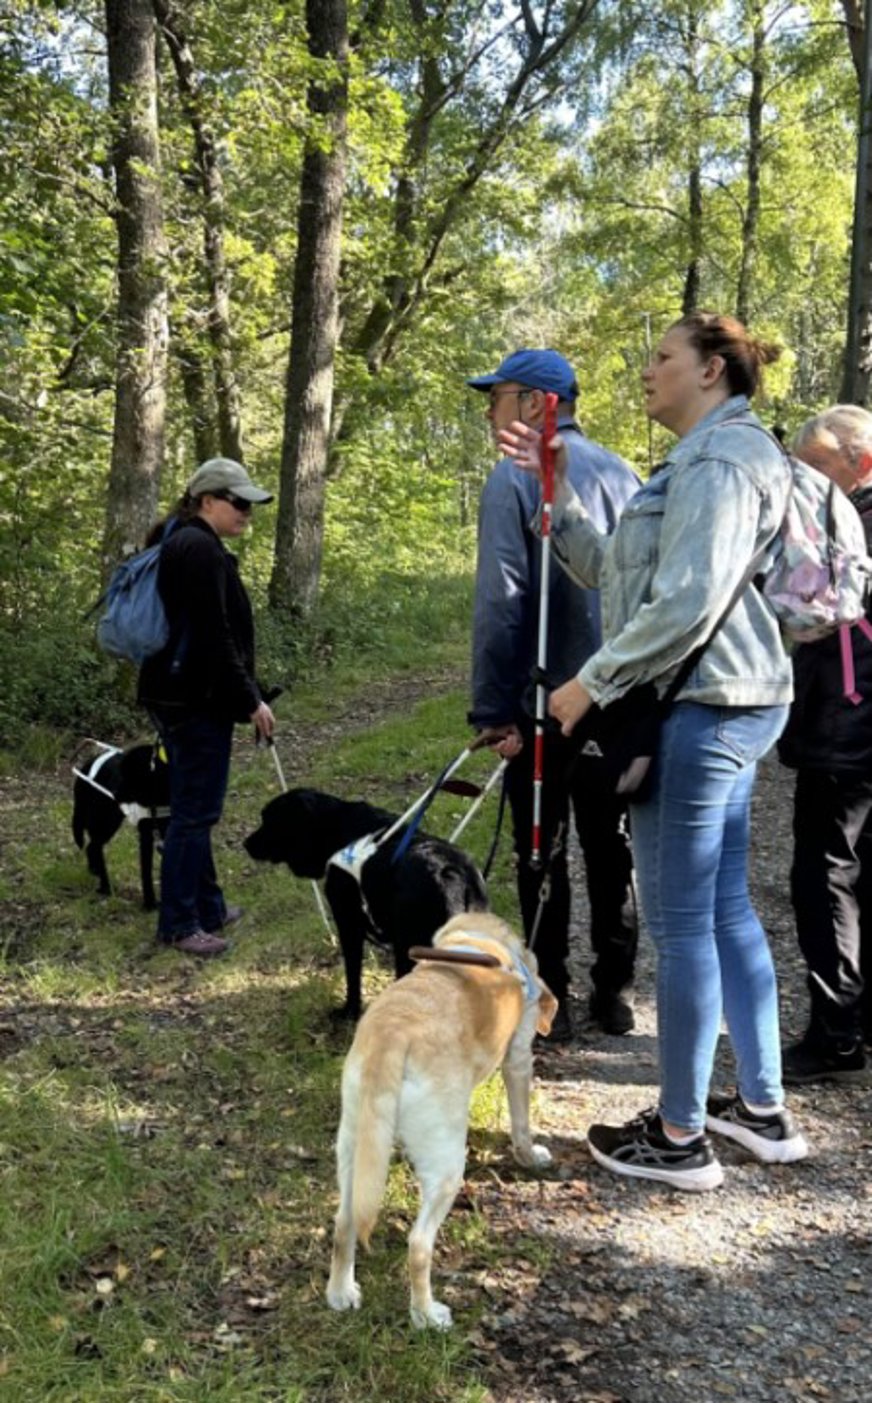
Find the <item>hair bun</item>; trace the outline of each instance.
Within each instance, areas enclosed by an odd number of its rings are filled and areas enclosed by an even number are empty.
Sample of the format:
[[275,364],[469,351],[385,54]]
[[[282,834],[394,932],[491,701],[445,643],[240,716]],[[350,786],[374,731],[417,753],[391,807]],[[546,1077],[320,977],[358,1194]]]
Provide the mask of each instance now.
[[778,360],[782,354],[784,348],[777,343],[764,341],[754,338],[749,338],[749,345],[760,366],[771,364]]

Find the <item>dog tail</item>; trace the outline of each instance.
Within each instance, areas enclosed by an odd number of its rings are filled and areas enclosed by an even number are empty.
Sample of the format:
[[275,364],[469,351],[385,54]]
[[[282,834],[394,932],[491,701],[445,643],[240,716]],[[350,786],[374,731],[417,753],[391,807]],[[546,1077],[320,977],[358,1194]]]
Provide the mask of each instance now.
[[368,1246],[370,1237],[376,1222],[384,1193],[396,1131],[406,1052],[403,1046],[386,1050],[377,1070],[364,1067],[361,1083],[354,1160],[352,1210],[355,1233],[364,1246]]

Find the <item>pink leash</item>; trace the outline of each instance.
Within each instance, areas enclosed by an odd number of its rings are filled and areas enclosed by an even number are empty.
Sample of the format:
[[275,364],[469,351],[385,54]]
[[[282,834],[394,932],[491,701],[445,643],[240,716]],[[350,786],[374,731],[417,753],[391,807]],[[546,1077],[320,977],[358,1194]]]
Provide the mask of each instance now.
[[856,691],[856,684],[851,635],[851,628],[856,627],[862,632],[868,640],[872,641],[872,626],[866,618],[862,618],[853,625],[844,624],[840,626],[839,631],[844,697],[854,705],[858,705],[862,699],[861,695]]
[[[542,481],[541,537],[542,545],[538,635],[538,674],[540,678],[544,675],[547,663],[550,551],[554,493],[554,476],[555,452],[550,443],[557,431],[557,413],[558,395],[548,392],[545,397],[545,412],[541,447]],[[544,761],[544,733],[547,697],[544,683],[537,683],[533,765],[533,813],[530,864],[535,870],[542,866],[541,845],[541,822]]]

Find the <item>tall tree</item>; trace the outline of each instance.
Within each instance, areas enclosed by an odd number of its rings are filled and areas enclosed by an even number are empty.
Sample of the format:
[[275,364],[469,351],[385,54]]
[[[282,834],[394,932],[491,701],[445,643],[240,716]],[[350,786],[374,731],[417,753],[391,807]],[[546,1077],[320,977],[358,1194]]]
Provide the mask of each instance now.
[[858,75],[860,89],[850,288],[848,303],[847,328],[841,396],[842,401],[864,405],[868,404],[872,374],[872,0],[866,0],[863,16],[856,0],[843,0],[853,61]]
[[286,381],[284,429],[275,560],[270,586],[270,603],[304,615],[310,612],[317,597],[322,551],[325,479],[333,395],[334,361],[339,331],[339,277],[343,200],[346,163],[348,26],[345,0],[307,0],[306,10],[310,52],[317,69],[308,89],[308,109],[314,122],[304,157],[300,188],[290,350]]
[[746,195],[742,224],[740,264],[736,306],[736,313],[740,321],[747,323],[751,318],[759,238],[761,190],[761,173],[763,150],[763,116],[765,97],[766,65],[766,43],[765,0],[750,0],[747,9],[751,31],[750,86],[747,109]]
[[[229,278],[225,250],[225,193],[214,134],[210,125],[191,47],[178,8],[168,0],[153,0],[156,17],[172,58],[177,78],[182,107],[192,131],[196,167],[203,197],[204,257],[209,296],[207,326],[212,354],[218,437],[221,453],[240,462],[243,456],[240,397],[235,370],[231,322]],[[195,347],[183,346],[180,351],[183,379],[192,413],[195,443],[199,455],[208,450],[210,436],[204,430],[203,417],[205,384]]]
[[[446,242],[484,176],[493,171],[504,147],[558,91],[561,59],[567,56],[597,7],[598,0],[581,0],[565,7],[546,0],[539,17],[531,0],[521,0],[517,11],[507,18],[496,9],[489,29],[485,23],[486,7],[447,0],[408,0],[408,43],[414,56],[414,77],[409,99],[405,147],[394,188],[389,266],[363,319],[353,331],[348,348],[364,362],[370,374],[377,375],[393,355],[399,340],[421,310],[436,278],[438,263]],[[454,118],[444,169],[440,160],[440,126]],[[333,433],[340,434],[349,402],[341,403]],[[462,126],[456,113],[467,117]]]
[[683,65],[687,94],[688,110],[692,117],[687,178],[687,220],[689,255],[682,299],[682,314],[687,315],[696,310],[699,301],[701,281],[701,267],[704,250],[704,218],[702,184],[703,143],[702,138],[702,121],[705,109],[702,89],[700,28],[697,7],[693,0],[679,23],[685,47]]
[[117,350],[115,416],[103,551],[105,568],[140,544],[156,512],[164,448],[167,348],[166,248],[163,227],[155,52],[156,30],[151,0],[106,0],[107,50],[118,244]]

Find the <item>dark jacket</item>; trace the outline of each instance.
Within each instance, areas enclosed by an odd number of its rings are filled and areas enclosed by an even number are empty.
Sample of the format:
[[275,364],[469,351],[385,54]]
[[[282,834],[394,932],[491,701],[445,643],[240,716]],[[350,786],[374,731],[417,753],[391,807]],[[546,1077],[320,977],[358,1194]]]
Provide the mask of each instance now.
[[158,572],[158,587],[171,629],[168,647],[144,662],[139,675],[138,699],[145,705],[176,710],[182,715],[200,711],[237,721],[247,721],[259,704],[260,696],[254,677],[254,628],[250,602],[239,577],[237,561],[206,521],[197,516],[173,531],[162,548]]
[[[872,642],[855,627],[850,634],[855,675],[855,690],[861,698],[857,705],[845,697],[840,641],[838,634],[816,642],[796,646],[793,657],[795,698],[778,750],[782,762],[792,768],[824,769],[838,773],[872,775]],[[865,487],[851,494],[850,499],[861,515],[869,548],[872,553],[872,487]],[[871,602],[866,617],[872,622]]]
[[[504,458],[494,467],[485,484],[480,501],[478,552],[473,627],[471,724],[481,728],[522,721],[523,703],[537,655],[541,543],[531,526],[540,502],[539,481]],[[598,530],[611,532],[623,508],[639,487],[639,480],[622,459],[593,441],[566,414],[557,422],[568,451],[568,478]],[[578,587],[553,560],[549,571],[548,672],[555,687],[572,677],[601,643],[599,592]]]

